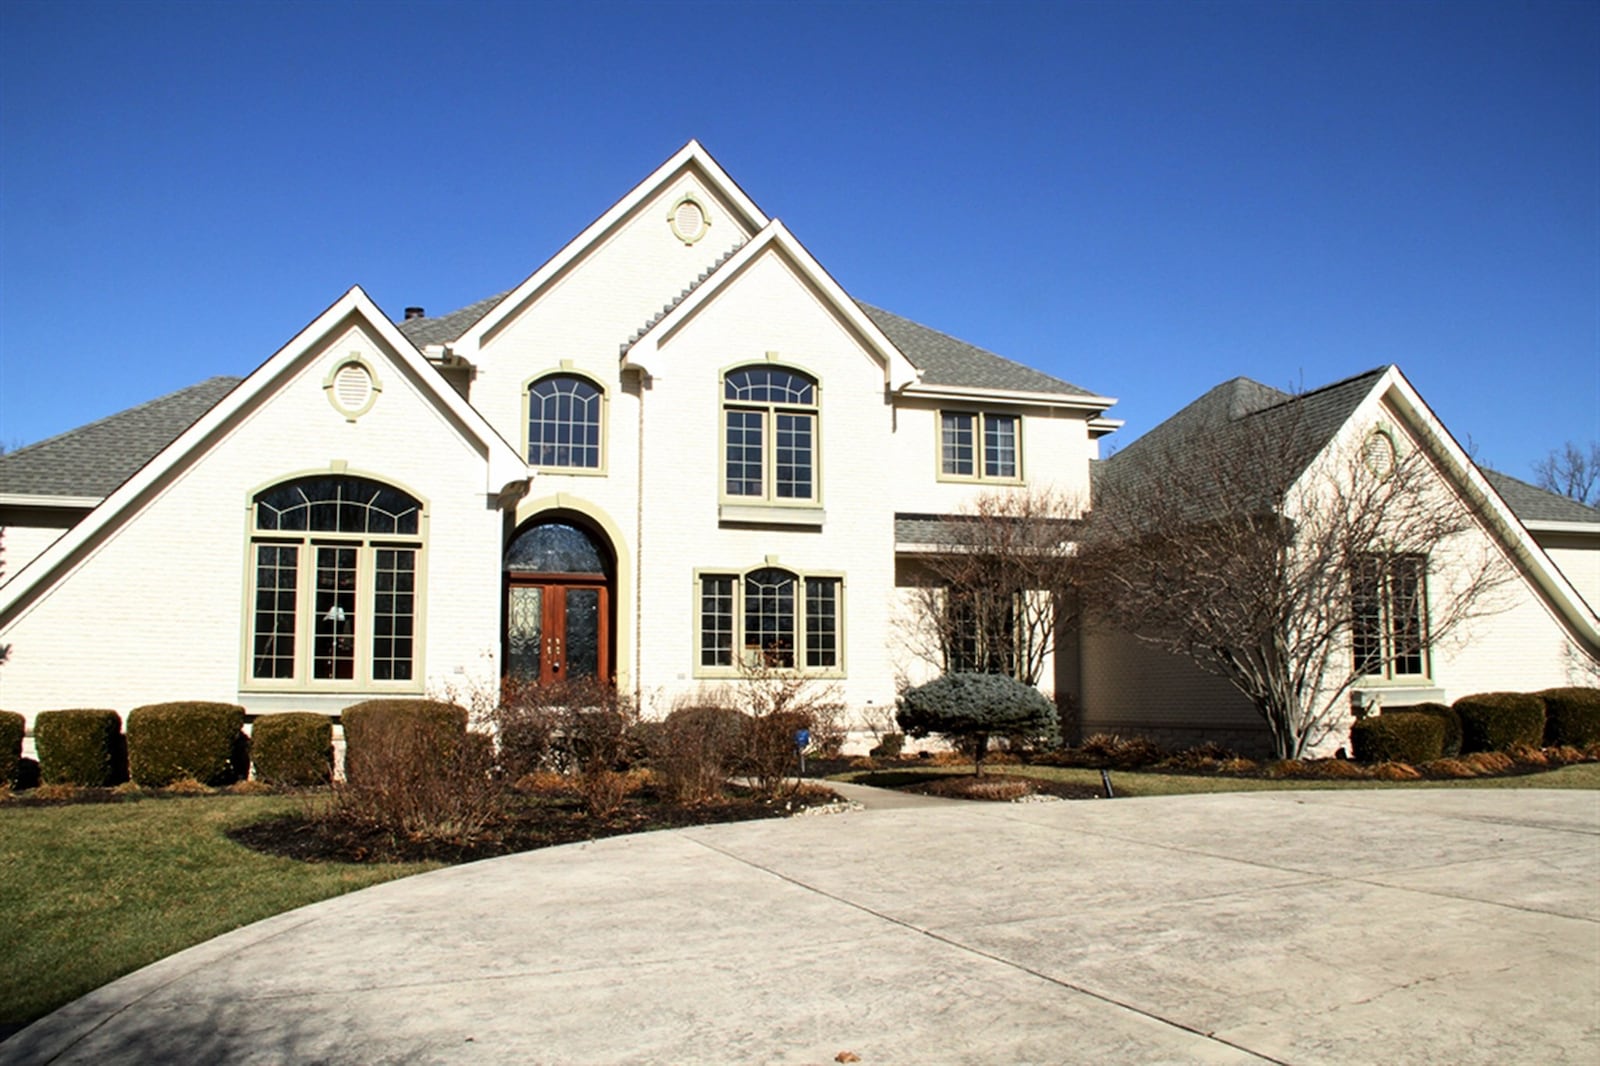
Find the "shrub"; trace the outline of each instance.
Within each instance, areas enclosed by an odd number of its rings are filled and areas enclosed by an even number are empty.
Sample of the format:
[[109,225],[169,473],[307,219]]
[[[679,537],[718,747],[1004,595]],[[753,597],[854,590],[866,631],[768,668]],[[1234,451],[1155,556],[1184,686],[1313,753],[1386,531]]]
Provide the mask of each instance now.
[[1543,741],[1548,746],[1564,746],[1583,747],[1600,741],[1600,689],[1571,687],[1545,690],[1536,694],[1544,701],[1546,712],[1546,726]]
[[1020,734],[1052,738],[1059,735],[1056,705],[1031,686],[1002,675],[974,673],[953,673],[908,690],[901,698],[897,720],[906,733],[917,738],[936,732],[951,739],[970,737],[976,738],[975,773],[980,774],[991,734]]
[[904,733],[894,732],[882,734],[878,744],[869,751],[869,756],[873,758],[896,759],[902,754],[905,738]]
[[466,735],[467,711],[458,705],[434,700],[389,698],[364,701],[346,708],[341,714],[345,743],[345,777],[353,784],[369,773],[378,781],[395,771],[387,762],[398,762],[408,771],[432,760],[442,768],[456,757]]
[[25,757],[18,760],[14,772],[13,786],[18,790],[27,790],[36,788],[41,784],[40,767],[38,761],[32,758]]
[[1406,706],[1399,706],[1392,708],[1384,708],[1381,714],[1388,715],[1407,713],[1426,714],[1438,717],[1444,723],[1444,732],[1442,752],[1443,757],[1453,757],[1460,754],[1462,743],[1462,730],[1460,717],[1453,708],[1445,704],[1428,702]]
[[1462,761],[1481,774],[1498,774],[1514,769],[1515,763],[1510,756],[1502,752],[1486,752],[1474,752],[1463,757]]
[[14,712],[0,711],[0,786],[15,783],[25,729],[25,717]]
[[126,778],[126,745],[121,729],[121,718],[115,711],[96,709],[72,709],[39,712],[34,723],[35,744],[39,757],[42,783],[102,787],[114,785]]
[[689,804],[703,802],[719,794],[741,751],[746,725],[746,716],[733,708],[714,705],[688,705],[673,710],[655,734],[655,745],[650,752],[651,766],[659,772],[668,795],[676,802]]
[[1419,768],[1431,777],[1448,778],[1471,778],[1479,776],[1479,771],[1459,757],[1435,760],[1424,764]]
[[1502,752],[1519,743],[1538,747],[1543,738],[1545,726],[1544,702],[1537,696],[1523,693],[1495,692],[1469,696],[1456,701],[1454,709],[1460,717],[1462,725],[1462,753],[1487,752]]
[[1383,762],[1371,768],[1371,775],[1374,779],[1395,781],[1419,779],[1424,775],[1411,765],[1401,762]]
[[1363,763],[1403,762],[1415,765],[1443,758],[1446,726],[1441,716],[1435,714],[1398,712],[1366,717],[1353,723],[1350,735],[1355,759]]
[[749,716],[745,718],[736,770],[748,775],[757,791],[769,796],[777,793],[791,772],[798,774],[800,749],[797,744],[797,736],[801,730],[809,730],[812,719],[802,710],[778,710],[763,714]]
[[1093,734],[1082,742],[1079,749],[1092,765],[1107,765],[1117,768],[1130,768],[1152,764],[1163,759],[1162,748],[1147,738],[1139,736],[1125,738],[1114,734]]
[[260,716],[253,725],[251,749],[256,778],[268,784],[292,787],[307,787],[329,784],[333,768],[332,721],[327,715],[309,712],[292,712]]
[[248,766],[247,746],[242,737],[245,710],[237,705],[194,701],[145,705],[129,712],[126,724],[130,777],[142,787],[162,788],[188,776],[205,785],[225,785],[246,774]]

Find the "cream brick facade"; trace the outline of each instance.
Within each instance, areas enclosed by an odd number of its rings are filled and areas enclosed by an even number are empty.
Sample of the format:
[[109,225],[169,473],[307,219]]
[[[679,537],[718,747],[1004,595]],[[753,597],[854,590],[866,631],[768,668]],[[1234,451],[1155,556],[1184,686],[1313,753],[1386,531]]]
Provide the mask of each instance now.
[[[692,141],[482,316],[456,325],[392,323],[354,289],[69,529],[60,509],[15,507],[0,480],[0,521],[6,521],[6,583],[0,586],[0,641],[14,647],[0,674],[0,706],[25,713],[70,706],[130,707],[165,699],[236,701],[254,712],[294,709],[333,711],[385,692],[455,696],[494,690],[505,670],[505,550],[519,532],[551,519],[582,525],[611,558],[609,676],[656,716],[697,691],[738,682],[700,663],[701,577],[771,566],[840,580],[840,664],[815,676],[838,690],[859,724],[882,723],[902,687],[934,676],[939,666],[917,633],[916,558],[930,546],[897,543],[897,517],[959,514],[981,493],[1049,490],[1085,509],[1109,400],[936,334],[937,352],[853,301],[779,222],[767,218]],[[368,477],[411,494],[423,504],[414,676],[406,682],[253,678],[252,500],[258,491],[307,474]],[[1600,552],[1557,552],[1559,572],[1507,512],[1484,525],[1483,543],[1503,544],[1520,577],[1506,610],[1473,629],[1462,646],[1435,652],[1433,681],[1453,696],[1484,688],[1541,687],[1579,677],[1591,652],[1562,587],[1600,600]],[[1082,731],[1146,731],[1167,740],[1246,742],[1255,717],[1223,683],[1117,635],[1064,633],[1040,687],[1081,704]],[[802,505],[725,496],[723,375],[740,366],[790,367],[816,380],[815,499]],[[602,464],[596,469],[540,469],[528,464],[528,385],[551,373],[582,375],[602,391]],[[939,417],[947,410],[1017,417],[1020,476],[1000,482],[941,473]],[[352,417],[329,400],[332,372],[355,357],[381,386],[368,410]],[[687,236],[672,220],[687,198],[708,223]]]

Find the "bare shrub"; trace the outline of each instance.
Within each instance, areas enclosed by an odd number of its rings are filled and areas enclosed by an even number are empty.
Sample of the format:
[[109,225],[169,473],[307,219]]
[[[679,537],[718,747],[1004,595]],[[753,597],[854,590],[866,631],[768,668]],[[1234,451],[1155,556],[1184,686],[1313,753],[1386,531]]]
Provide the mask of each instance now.
[[754,788],[764,796],[777,795],[790,773],[798,774],[797,734],[802,730],[828,735],[836,732],[842,745],[843,731],[841,721],[845,706],[838,686],[807,678],[779,665],[776,655],[763,655],[741,667],[742,676],[735,689],[737,705],[749,715],[736,767],[750,778]]
[[1462,759],[1455,757],[1448,757],[1427,762],[1420,767],[1428,776],[1444,778],[1471,778],[1480,776],[1479,770]]
[[351,780],[336,782],[322,817],[354,826],[380,830],[396,840],[466,843],[480,838],[505,815],[504,792],[492,778],[492,741],[468,741],[465,736],[451,742],[432,724],[417,718],[400,717],[380,728],[367,728],[363,736],[359,773]]
[[720,795],[725,782],[735,768],[744,748],[747,719],[739,710],[713,702],[685,703],[674,709],[654,735],[650,756],[652,767],[661,775],[665,792],[677,804],[696,804],[706,802]]
[[1515,761],[1508,755],[1502,752],[1475,752],[1462,757],[1462,761],[1485,774],[1494,774],[1503,773],[1515,767]]
[[1369,773],[1373,779],[1397,781],[1404,780],[1414,780],[1422,778],[1423,774],[1411,765],[1399,762],[1382,762],[1370,768]]
[[929,794],[948,798],[1008,802],[1032,794],[1035,790],[1030,782],[1012,777],[984,777],[961,775],[933,781],[923,788]]
[[1153,764],[1163,759],[1163,751],[1157,744],[1144,737],[1123,737],[1112,734],[1095,734],[1084,740],[1080,746],[1080,751],[1091,758],[1103,761],[1115,767],[1128,768]]

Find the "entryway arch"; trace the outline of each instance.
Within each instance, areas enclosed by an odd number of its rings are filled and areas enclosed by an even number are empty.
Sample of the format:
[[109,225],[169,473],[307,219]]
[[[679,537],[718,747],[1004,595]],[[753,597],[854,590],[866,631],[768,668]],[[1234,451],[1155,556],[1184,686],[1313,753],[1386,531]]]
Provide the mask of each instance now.
[[609,537],[584,516],[570,510],[543,511],[517,527],[506,548],[503,563],[504,599],[504,662],[507,681],[545,685],[566,681],[597,680],[612,684],[616,679],[616,554]]

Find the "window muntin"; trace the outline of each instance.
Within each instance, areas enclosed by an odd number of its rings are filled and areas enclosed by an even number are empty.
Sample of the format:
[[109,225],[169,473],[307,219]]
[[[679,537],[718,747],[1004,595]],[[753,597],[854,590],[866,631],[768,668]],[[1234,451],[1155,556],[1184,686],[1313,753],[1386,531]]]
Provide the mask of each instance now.
[[533,382],[528,388],[528,417],[527,460],[531,465],[553,468],[597,469],[601,467],[602,411],[603,394],[599,387],[585,377],[569,374],[553,374]]
[[699,576],[699,667],[706,673],[734,673],[743,669],[765,667],[837,674],[842,666],[842,577],[800,574],[770,565],[742,573],[707,573]]
[[1359,557],[1352,579],[1352,652],[1359,675],[1387,679],[1427,676],[1426,556],[1414,554],[1381,555],[1371,554]]
[[1020,477],[1020,417],[1013,414],[946,411],[940,413],[940,469],[943,476],[951,478],[976,478],[1014,481]]
[[1019,600],[1023,593],[991,589],[951,589],[947,590],[945,605],[945,672],[972,672],[1001,674],[1015,676],[1021,638],[1018,629],[1018,619],[1023,614]]
[[724,432],[723,436],[724,496],[784,503],[809,502],[817,499],[817,382],[811,377],[782,367],[758,366],[729,371],[724,378]]
[[421,503],[406,492],[368,478],[325,474],[286,482],[258,493],[253,502],[255,533],[252,546],[251,631],[248,682],[295,686],[346,686],[370,681],[413,683],[417,676],[416,628],[419,609],[417,573],[420,556]]

